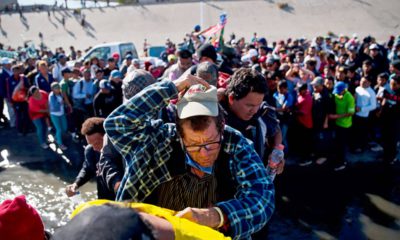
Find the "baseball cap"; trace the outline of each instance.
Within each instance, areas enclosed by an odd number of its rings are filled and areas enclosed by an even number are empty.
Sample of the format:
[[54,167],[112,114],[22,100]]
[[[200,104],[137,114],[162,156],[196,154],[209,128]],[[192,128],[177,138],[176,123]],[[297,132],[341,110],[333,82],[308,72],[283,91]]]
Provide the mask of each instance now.
[[215,48],[211,44],[207,43],[205,44],[203,44],[197,51],[198,58],[201,59],[203,57],[207,57],[211,59],[212,59],[215,63],[217,59],[217,54]]
[[311,83],[312,86],[320,86],[324,84],[324,81],[322,77],[315,77],[313,81]]
[[116,60],[120,58],[120,55],[119,54],[115,52],[115,53],[112,54],[112,58],[116,59]]
[[118,78],[116,77],[122,78],[122,73],[118,70],[113,70],[112,72],[111,70],[110,77],[111,78]]
[[44,225],[41,218],[39,214],[32,206],[27,203],[24,195],[16,197],[12,200],[5,200],[0,206],[0,230],[2,239],[24,239],[41,240],[45,239],[45,234]]
[[337,82],[334,86],[333,94],[338,94],[342,92],[343,90],[347,89],[347,84],[343,82],[339,81],[340,82]]
[[258,62],[261,63],[265,63],[267,58],[266,56],[263,56],[259,58]]
[[60,88],[60,84],[58,82],[54,82],[52,83],[51,84],[51,89],[59,89]]
[[197,84],[190,87],[176,104],[177,108],[178,116],[181,119],[183,119],[195,116],[212,116],[214,117],[218,115],[218,106],[217,91],[216,87],[212,86],[208,89],[203,85]]
[[108,80],[104,79],[102,79],[99,84],[99,88],[102,89],[106,89],[110,90],[114,88],[112,86],[111,84]]
[[378,50],[379,48],[377,44],[374,43],[369,46],[369,50]]
[[11,59],[7,57],[3,57],[1,60],[1,64],[5,65],[8,64],[12,64],[12,63]]
[[134,57],[130,54],[127,54],[125,57],[125,59],[130,60],[134,59],[132,58]]
[[67,73],[72,73],[71,69],[68,67],[64,67],[66,68],[62,69],[61,74],[62,72],[62,76],[63,75]]
[[250,49],[246,55],[246,57],[247,55],[249,59],[250,58],[258,56],[258,51],[255,49]]
[[264,37],[260,37],[262,38],[258,39],[258,42],[262,44],[262,45],[266,45],[267,43],[266,39]]
[[57,58],[58,60],[66,58],[67,57],[63,54],[59,54]]

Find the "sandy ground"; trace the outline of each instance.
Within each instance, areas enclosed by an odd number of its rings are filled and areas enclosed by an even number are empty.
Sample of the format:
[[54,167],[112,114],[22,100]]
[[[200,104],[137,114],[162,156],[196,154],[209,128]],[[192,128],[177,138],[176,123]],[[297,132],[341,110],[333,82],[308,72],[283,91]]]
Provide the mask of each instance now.
[[[317,35],[325,35],[330,31],[336,34],[341,33],[351,35],[356,32],[360,37],[371,34],[381,41],[386,40],[389,35],[396,35],[400,33],[400,17],[398,13],[400,9],[400,1],[396,0],[303,0],[299,1],[293,0],[282,1],[272,0],[256,1],[208,1],[204,3],[179,3],[123,6],[118,7],[86,9],[82,11],[88,24],[84,29],[80,24],[80,17],[73,15],[71,11],[55,11],[49,18],[46,12],[24,13],[24,19],[17,14],[7,15],[1,15],[0,43],[14,47],[21,46],[24,41],[31,40],[38,46],[40,40],[38,36],[39,31],[43,33],[45,44],[53,49],[60,46],[67,48],[72,45],[79,49],[83,49],[100,43],[114,41],[131,41],[135,43],[138,49],[142,49],[143,40],[147,38],[149,43],[153,45],[163,44],[167,37],[176,42],[181,42],[185,34],[190,31],[196,24],[201,24],[205,27],[215,24],[218,20],[218,16],[223,12],[228,13],[228,23],[226,27],[226,36],[233,32],[238,36],[244,36],[249,41],[255,31],[260,36],[264,36],[269,40],[277,40],[289,37],[313,37]],[[288,8],[279,10],[277,2],[285,2],[289,4]],[[65,27],[60,23],[63,16],[65,20]]]

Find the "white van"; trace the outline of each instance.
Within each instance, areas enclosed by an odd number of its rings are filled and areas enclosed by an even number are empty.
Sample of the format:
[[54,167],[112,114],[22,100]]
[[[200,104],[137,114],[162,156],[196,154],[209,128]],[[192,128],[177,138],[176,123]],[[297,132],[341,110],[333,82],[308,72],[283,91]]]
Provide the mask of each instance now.
[[131,54],[133,58],[138,58],[138,55],[134,44],[130,42],[111,42],[113,43],[108,43],[97,45],[90,49],[80,60],[84,62],[84,61],[89,60],[93,57],[97,57],[98,59],[102,59],[106,61],[107,61],[108,58],[112,57],[112,53],[117,53],[121,56],[118,63],[121,67],[122,60],[123,61],[125,56],[129,53]]

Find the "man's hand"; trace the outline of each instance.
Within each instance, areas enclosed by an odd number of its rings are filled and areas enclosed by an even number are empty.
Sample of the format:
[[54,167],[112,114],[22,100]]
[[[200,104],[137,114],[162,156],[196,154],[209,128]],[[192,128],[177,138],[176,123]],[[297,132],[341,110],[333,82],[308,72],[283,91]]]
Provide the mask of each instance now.
[[120,185],[121,181],[119,181],[115,183],[114,187],[114,191],[116,194],[118,190]]
[[71,197],[75,195],[77,191],[78,187],[76,183],[74,183],[69,185],[68,185],[65,190],[68,197]]
[[220,222],[220,217],[217,211],[213,208],[192,208],[188,207],[183,210],[177,213],[176,216],[178,217],[185,218],[193,222],[213,228],[217,228]]
[[205,86],[207,88],[211,87],[210,86],[206,81],[201,78],[198,77],[190,74],[185,74],[173,82],[175,85],[179,93],[180,92],[192,86],[192,85],[201,84]]

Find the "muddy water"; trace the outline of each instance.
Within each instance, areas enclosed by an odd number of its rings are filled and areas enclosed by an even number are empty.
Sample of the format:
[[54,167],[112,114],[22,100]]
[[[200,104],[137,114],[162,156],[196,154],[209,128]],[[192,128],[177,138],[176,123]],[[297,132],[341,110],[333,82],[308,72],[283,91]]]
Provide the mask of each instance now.
[[[3,166],[0,171],[0,203],[7,199],[11,199],[20,195],[25,195],[28,203],[32,205],[39,213],[43,220],[46,229],[52,232],[58,227],[63,225],[68,221],[68,217],[76,205],[65,195],[64,189],[67,183],[53,174],[45,172],[41,170],[29,169],[32,168],[40,168],[40,164],[29,165],[30,168],[24,166],[12,165]],[[88,183],[80,189],[83,200],[91,200],[96,198],[95,183]]]

